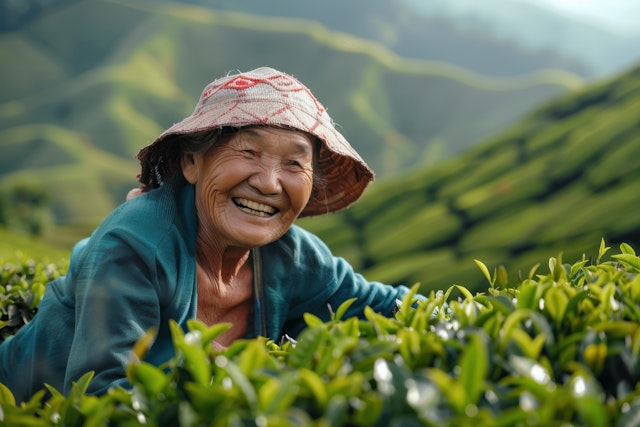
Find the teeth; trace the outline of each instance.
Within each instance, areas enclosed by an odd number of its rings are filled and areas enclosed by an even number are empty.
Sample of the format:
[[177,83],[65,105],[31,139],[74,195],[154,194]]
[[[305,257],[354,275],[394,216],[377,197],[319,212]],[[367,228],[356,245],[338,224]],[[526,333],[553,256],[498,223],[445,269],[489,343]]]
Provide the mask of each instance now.
[[243,211],[250,214],[263,217],[272,215],[277,212],[277,209],[271,206],[255,202],[247,199],[241,198],[237,198],[233,200],[239,208]]

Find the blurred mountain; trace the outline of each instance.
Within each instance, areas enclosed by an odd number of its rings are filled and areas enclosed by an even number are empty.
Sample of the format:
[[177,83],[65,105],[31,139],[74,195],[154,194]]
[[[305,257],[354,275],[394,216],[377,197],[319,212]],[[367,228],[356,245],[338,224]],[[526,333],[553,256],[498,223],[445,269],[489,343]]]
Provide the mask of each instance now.
[[[516,38],[510,39],[495,33],[491,21],[483,22],[487,25],[465,25],[464,14],[446,13],[457,0],[424,1],[399,0],[395,1],[383,0],[327,0],[320,2],[303,2],[296,0],[245,0],[241,2],[233,0],[181,0],[186,3],[200,4],[217,8],[262,15],[307,19],[322,23],[328,28],[348,33],[377,42],[403,57],[451,63],[476,73],[492,76],[520,76],[546,69],[562,69],[587,77],[593,77],[593,72],[589,66],[573,56],[567,56],[553,49],[533,49]],[[554,15],[547,13],[549,20],[559,19]],[[516,8],[513,13],[523,13],[522,8]],[[477,3],[480,9],[485,6],[483,1]]]
[[[381,177],[392,175],[407,168],[447,158],[500,131],[546,99],[582,87],[583,79],[565,70],[543,70],[520,77],[493,77],[481,75],[448,63],[402,58],[378,43],[328,28],[311,20],[253,15],[174,3],[142,1],[90,0],[62,2],[23,22],[18,29],[0,34],[0,80],[4,86],[0,94],[0,183],[4,186],[16,185],[42,186],[51,196],[54,223],[95,223],[125,198],[126,191],[134,185],[138,166],[133,159],[138,150],[159,135],[163,129],[191,113],[202,88],[213,79],[235,69],[246,70],[268,64],[297,76],[317,94],[350,141]],[[370,5],[384,5],[379,0]]]
[[[640,41],[640,32],[623,32],[616,28],[597,25],[549,8],[532,0],[349,0],[327,0],[320,2],[302,2],[298,0],[176,0],[181,3],[201,5],[210,8],[274,17],[299,18],[321,23],[328,28],[344,32],[379,43],[403,57],[443,61],[457,65],[476,73],[498,76],[510,76],[526,74],[548,68],[559,68],[592,78],[609,76],[632,66],[640,60],[640,54],[636,48]],[[0,2],[0,32],[14,31],[47,13],[69,5],[93,0],[22,0]]]
[[[586,67],[587,75],[597,77],[610,76],[632,67],[640,61],[640,32],[633,33],[618,31],[564,15],[536,5],[532,1],[528,3],[508,0],[405,0],[422,16],[454,23],[465,32],[488,32],[491,36],[504,41],[508,41],[535,52],[555,53],[568,61],[575,61]],[[449,58],[443,58],[464,66],[465,64]]]
[[314,20],[330,28],[349,33],[378,42],[404,57],[442,61],[454,64],[477,73],[495,76],[510,76],[526,74],[548,68],[560,68],[591,78],[601,78],[621,72],[640,61],[640,34],[624,34],[564,15],[536,5],[512,0],[352,0],[348,2],[340,0],[327,0],[320,2],[302,2],[298,0],[245,0],[241,2],[233,0],[181,0],[186,3],[200,4],[222,9],[272,16],[292,17]]
[[478,259],[493,269],[504,263],[513,280],[519,275],[525,278],[536,263],[546,272],[548,257],[560,255],[569,263],[579,261],[584,254],[587,260],[597,258],[601,238],[610,246],[625,242],[640,249],[640,199],[637,192],[640,187],[640,67],[614,79],[590,86],[579,93],[564,96],[534,111],[518,124],[451,161],[373,184],[360,201],[347,210],[328,216],[299,220],[300,224],[319,235],[336,253],[346,258],[370,279],[393,283],[422,283],[422,290],[445,289],[454,284],[460,284],[476,290],[485,289],[488,285],[473,260]]

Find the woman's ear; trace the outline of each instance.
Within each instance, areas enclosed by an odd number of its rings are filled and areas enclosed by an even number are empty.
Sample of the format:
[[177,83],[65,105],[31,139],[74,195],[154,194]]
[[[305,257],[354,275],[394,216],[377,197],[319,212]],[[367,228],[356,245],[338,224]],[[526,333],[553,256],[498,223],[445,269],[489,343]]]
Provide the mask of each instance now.
[[195,185],[197,181],[197,166],[196,161],[195,154],[190,152],[183,152],[181,160],[181,166],[183,175],[188,182]]

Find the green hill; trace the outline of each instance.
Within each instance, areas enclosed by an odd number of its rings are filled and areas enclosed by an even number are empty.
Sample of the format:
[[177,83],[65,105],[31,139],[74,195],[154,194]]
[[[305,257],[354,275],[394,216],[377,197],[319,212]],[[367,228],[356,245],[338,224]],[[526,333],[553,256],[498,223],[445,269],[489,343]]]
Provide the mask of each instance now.
[[640,104],[640,67],[614,80],[593,86],[577,94],[565,96],[531,114],[518,125],[456,159],[434,167],[417,170],[403,176],[374,183],[362,199],[348,210],[329,216],[301,220],[300,224],[315,232],[327,242],[336,254],[344,256],[370,279],[396,283],[422,283],[423,289],[444,288],[456,283],[473,289],[486,286],[486,282],[473,261],[478,258],[493,269],[504,263],[514,280],[521,269],[524,277],[536,262],[545,262],[549,255],[561,252],[569,263],[584,255],[588,257],[596,256],[601,237],[611,244],[623,242],[638,245],[640,241],[640,197],[640,131],[637,114]]
[[46,261],[57,262],[62,262],[69,259],[70,251],[61,245],[46,244],[41,239],[37,239],[25,233],[14,230],[10,230],[0,227],[0,266],[5,262],[21,262],[23,256],[42,262]]
[[351,142],[382,178],[412,166],[446,158],[505,128],[544,99],[581,87],[583,80],[570,73],[552,69],[520,78],[488,78],[445,63],[403,59],[378,44],[304,20],[249,15],[163,2],[97,0],[74,3],[34,20],[17,31],[0,34],[0,54],[8,65],[0,70],[4,90],[0,94],[0,187],[6,187],[22,180],[34,180],[51,194],[53,219],[58,224],[96,224],[119,202],[134,184],[138,167],[132,156],[169,125],[190,113],[201,90],[211,79],[235,69],[245,70],[267,64],[296,75],[317,93]]
[[[560,54],[555,46],[531,46],[526,39],[551,28],[564,28],[575,34],[581,29],[575,22],[518,2],[505,4],[504,0],[495,0],[495,6],[490,0],[472,1],[477,7],[476,16],[483,13],[483,20],[474,20],[457,7],[461,0],[348,0],[326,0],[313,2],[294,0],[278,0],[266,2],[262,0],[179,0],[185,3],[208,5],[215,4],[216,9],[230,10],[258,15],[308,19],[321,23],[331,29],[349,33],[381,44],[403,57],[434,60],[450,63],[483,75],[500,76],[517,76],[545,69],[563,69],[590,78],[594,77],[593,71],[586,65],[596,52],[575,45]],[[608,59],[607,65],[610,72],[620,68],[620,63],[632,63],[637,56],[635,50],[618,48],[632,45],[633,40],[613,37],[603,32],[590,42],[609,48],[610,54],[599,59]],[[510,37],[504,37],[504,29],[515,28],[519,29],[510,33]],[[535,23],[529,21],[536,11]],[[580,35],[592,35],[587,31],[582,31]],[[563,38],[554,33],[557,41]],[[450,13],[442,13],[450,7]],[[497,30],[498,25],[503,31]]]

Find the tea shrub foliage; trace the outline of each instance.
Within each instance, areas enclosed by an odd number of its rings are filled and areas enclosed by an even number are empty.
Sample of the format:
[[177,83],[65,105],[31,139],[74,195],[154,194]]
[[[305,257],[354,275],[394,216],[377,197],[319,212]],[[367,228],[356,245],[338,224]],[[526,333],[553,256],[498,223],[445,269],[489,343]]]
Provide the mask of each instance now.
[[[69,396],[47,386],[28,401],[17,405],[9,389],[0,384],[0,425],[59,426],[334,426],[541,426],[564,425],[605,426],[640,426],[640,259],[630,245],[622,244],[612,256],[602,240],[597,259],[563,263],[561,254],[549,259],[548,267],[535,266],[515,283],[509,283],[504,266],[491,271],[480,260],[476,264],[489,283],[486,292],[474,294],[457,284],[444,291],[431,292],[423,301],[414,302],[417,284],[400,304],[394,318],[386,318],[368,309],[363,319],[343,317],[353,299],[334,309],[331,321],[325,322],[310,314],[304,316],[308,326],[296,340],[288,338],[279,343],[263,338],[238,341],[225,350],[214,350],[209,342],[228,328],[226,324],[207,327],[194,319],[185,332],[176,324],[171,324],[176,356],[161,366],[152,366],[142,360],[153,338],[152,330],[135,345],[127,374],[132,390],[116,388],[99,397],[84,393],[94,373],[80,377]],[[22,258],[19,263],[2,262],[0,300],[2,340],[9,336],[34,315],[48,280],[61,274],[66,267]]]

